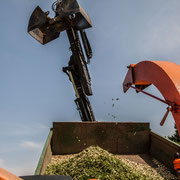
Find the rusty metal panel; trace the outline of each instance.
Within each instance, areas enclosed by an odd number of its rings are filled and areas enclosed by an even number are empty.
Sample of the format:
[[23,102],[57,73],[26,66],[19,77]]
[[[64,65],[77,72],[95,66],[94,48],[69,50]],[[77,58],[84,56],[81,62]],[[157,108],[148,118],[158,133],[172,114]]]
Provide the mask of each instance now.
[[83,29],[92,27],[92,24],[90,19],[88,15],[82,7],[81,7],[77,1],[78,0],[61,0],[63,1],[58,4],[57,5],[56,12],[57,12],[60,18],[67,17],[71,15],[75,14],[75,18],[73,20],[73,27],[75,27],[77,29]]
[[51,145],[53,154],[70,154],[77,153],[88,147],[92,145],[97,145],[104,149],[105,149],[112,153],[117,154],[133,154],[144,153],[148,152],[149,146],[149,123],[130,123],[108,122],[53,122],[53,134],[52,141]]
[[129,85],[133,84],[134,80],[133,82],[133,68],[135,65],[130,64],[132,65],[128,66],[128,71],[126,75],[125,79],[123,83],[123,89],[124,93],[127,92],[128,89],[130,88]]
[[62,19],[62,17],[66,17],[68,16],[79,12],[79,5],[77,1],[75,0],[62,0],[62,2],[58,3],[57,2],[57,6],[56,10],[58,14]]
[[[54,25],[50,25],[49,23],[50,17],[44,12],[42,10],[38,5],[33,12],[30,18],[28,26],[28,33],[34,38],[42,44],[45,44],[59,37],[60,34],[61,33],[56,30],[55,23]],[[63,30],[66,28],[62,29]]]
[[174,171],[173,162],[174,158],[174,154],[177,152],[180,152],[180,145],[176,144],[171,141],[160,136],[152,132],[150,134],[150,141],[151,143],[149,153],[150,151],[150,154],[162,163],[165,164],[166,167],[170,168],[173,173]]

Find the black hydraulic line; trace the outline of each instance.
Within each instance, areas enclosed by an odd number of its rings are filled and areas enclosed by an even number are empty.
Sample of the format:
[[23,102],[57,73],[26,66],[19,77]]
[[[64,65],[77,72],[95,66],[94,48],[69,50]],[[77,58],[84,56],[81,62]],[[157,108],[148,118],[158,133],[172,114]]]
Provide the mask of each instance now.
[[88,39],[86,34],[85,30],[80,30],[80,32],[81,36],[85,51],[86,55],[88,59],[88,63],[90,63],[90,58],[91,60],[93,53],[92,55],[92,50]]
[[71,28],[67,30],[67,34],[69,39],[70,44],[70,48],[72,52],[72,54],[71,58],[69,62],[69,66],[73,66],[74,68],[75,69],[71,68],[71,73],[73,80],[74,84],[73,85],[76,90],[75,91],[77,90],[78,94],[78,96],[76,100],[75,101],[78,110],[82,121],[95,121],[95,117],[89,100],[87,96],[88,95],[92,95],[92,91],[89,83],[90,83],[90,78],[87,67],[82,49],[77,31],[75,30],[71,27]]

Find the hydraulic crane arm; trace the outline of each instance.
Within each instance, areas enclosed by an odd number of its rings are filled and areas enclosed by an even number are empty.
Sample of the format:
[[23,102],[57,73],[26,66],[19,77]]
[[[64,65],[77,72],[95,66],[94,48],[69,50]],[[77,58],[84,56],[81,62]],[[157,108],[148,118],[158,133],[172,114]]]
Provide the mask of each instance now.
[[90,76],[88,71],[87,66],[85,59],[80,42],[78,32],[72,28],[71,28],[67,30],[67,34],[69,39],[70,44],[70,48],[72,52],[72,55],[70,59],[68,67],[64,67],[63,70],[67,75],[68,73],[69,78],[73,85],[77,99],[75,101],[78,110],[82,121],[95,121],[95,119],[90,102],[87,96],[92,95],[91,82]]
[[[55,13],[55,17],[51,18],[48,16],[49,12],[43,12],[39,6],[34,10],[30,18],[28,28],[28,33],[38,41],[42,44],[45,44],[59,37],[61,32],[66,30],[70,44],[70,48],[72,53],[68,66],[63,68],[63,70],[68,76],[73,85],[75,92],[77,98],[76,98],[75,102],[79,111],[82,121],[95,121],[95,119],[90,102],[88,96],[92,95],[91,83],[91,79],[88,71],[87,64],[89,63],[92,56],[92,52],[91,47],[84,29],[92,27],[90,18],[84,10],[79,4],[76,0],[62,0],[60,1],[58,0],[52,4],[52,9]],[[79,37],[79,31],[81,36],[84,48],[86,55],[87,61],[84,55]]]

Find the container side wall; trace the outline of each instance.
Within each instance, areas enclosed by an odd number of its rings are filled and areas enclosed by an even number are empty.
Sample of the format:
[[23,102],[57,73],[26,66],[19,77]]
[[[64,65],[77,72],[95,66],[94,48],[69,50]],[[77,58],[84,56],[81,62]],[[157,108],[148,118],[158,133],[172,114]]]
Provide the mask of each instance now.
[[169,140],[162,137],[152,132],[150,134],[150,154],[154,157],[159,161],[163,163],[166,167],[170,168],[171,171],[174,172],[173,163],[174,157],[174,153],[176,152],[180,152],[180,145],[178,145]]
[[105,149],[112,153],[117,154],[140,154],[148,152],[149,148],[149,123],[130,123],[108,122],[54,122],[53,125],[52,149],[52,153],[55,155],[61,154],[61,155],[77,153],[88,147],[92,145],[97,145],[104,149]]
[[51,145],[51,141],[53,133],[53,130],[51,129],[48,136],[43,149],[40,159],[38,163],[38,165],[35,171],[35,175],[43,175],[47,166],[48,165],[50,161],[52,156]]

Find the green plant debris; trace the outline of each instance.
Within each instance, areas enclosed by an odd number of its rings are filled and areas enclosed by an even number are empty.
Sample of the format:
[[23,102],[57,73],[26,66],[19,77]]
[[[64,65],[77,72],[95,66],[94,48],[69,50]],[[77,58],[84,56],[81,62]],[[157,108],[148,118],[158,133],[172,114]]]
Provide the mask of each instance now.
[[163,179],[158,176],[156,177],[151,177],[139,171],[136,171],[132,168],[126,164],[114,155],[104,150],[99,147],[92,146],[88,148],[70,158],[63,161],[58,162],[51,164],[49,164],[45,172],[46,175],[67,175],[71,176],[74,180],[87,180],[93,178],[99,179],[102,180],[124,180],[129,179],[138,180]]

